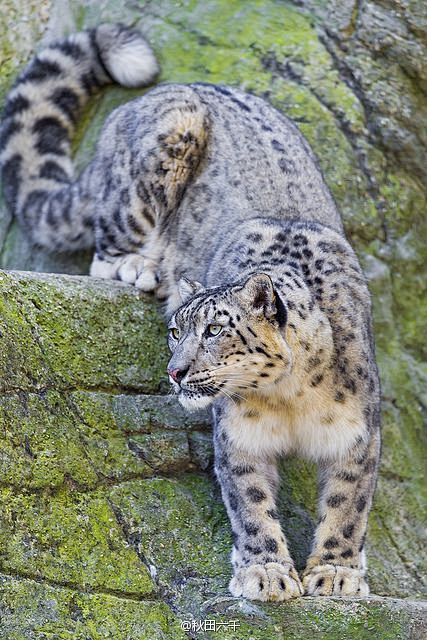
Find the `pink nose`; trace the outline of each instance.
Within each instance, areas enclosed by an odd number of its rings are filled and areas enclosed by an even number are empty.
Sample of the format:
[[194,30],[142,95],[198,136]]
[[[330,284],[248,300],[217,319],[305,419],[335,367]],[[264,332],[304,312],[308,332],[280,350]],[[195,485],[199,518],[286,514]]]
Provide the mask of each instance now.
[[174,369],[168,369],[168,374],[175,382],[180,383],[185,376],[188,371],[188,368],[184,370],[182,370],[178,368]]

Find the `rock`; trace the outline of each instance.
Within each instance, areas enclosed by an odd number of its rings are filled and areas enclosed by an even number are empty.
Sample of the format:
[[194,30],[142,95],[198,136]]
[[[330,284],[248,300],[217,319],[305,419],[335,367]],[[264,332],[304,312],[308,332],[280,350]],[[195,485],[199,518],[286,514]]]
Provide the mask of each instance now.
[[[305,599],[282,605],[263,605],[233,598],[228,593],[230,528],[212,472],[212,448],[208,414],[187,415],[167,393],[165,329],[155,302],[128,286],[74,275],[87,273],[90,254],[53,256],[31,247],[0,204],[0,264],[3,268],[72,273],[68,276],[0,271],[0,616],[2,635],[12,640],[48,638],[129,640],[175,638],[335,638],[422,639],[427,631],[426,604],[425,482],[426,438],[423,425],[427,403],[424,336],[427,306],[425,260],[427,221],[425,214],[425,81],[426,20],[421,2],[306,1],[288,5],[270,0],[140,3],[50,0],[42,3],[5,2],[0,30],[0,98],[39,42],[105,20],[119,20],[142,27],[159,55],[163,81],[204,81],[234,84],[264,96],[295,119],[317,153],[327,181],[343,213],[346,230],[364,266],[373,296],[377,351],[383,387],[384,446],[380,478],[369,525],[368,556],[372,596],[365,600]],[[282,463],[281,515],[298,567],[303,567],[315,522],[316,487],[314,466],[292,458]],[[75,137],[76,163],[82,168],[90,156],[101,124],[112,108],[139,93],[111,86],[89,104]]]

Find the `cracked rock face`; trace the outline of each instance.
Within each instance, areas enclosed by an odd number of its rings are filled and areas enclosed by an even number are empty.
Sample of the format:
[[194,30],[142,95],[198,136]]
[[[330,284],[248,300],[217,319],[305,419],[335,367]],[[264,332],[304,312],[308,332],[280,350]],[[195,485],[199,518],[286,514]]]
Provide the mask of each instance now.
[[[427,219],[425,215],[426,93],[426,8],[422,0],[369,2],[309,0],[292,4],[272,0],[155,2],[52,0],[37,3],[5,0],[0,30],[0,100],[39,42],[105,20],[136,24],[146,33],[161,61],[163,81],[206,81],[237,85],[263,96],[294,119],[316,151],[326,179],[342,211],[347,233],[365,268],[373,295],[377,350],[382,379],[384,436],[383,459],[374,508],[370,519],[368,552],[371,592],[377,595],[366,600],[305,599],[282,605],[263,605],[236,600],[227,593],[231,531],[211,472],[212,450],[207,415],[186,415],[169,396],[164,373],[167,358],[162,320],[153,302],[129,287],[78,277],[0,272],[0,625],[3,637],[29,640],[42,638],[131,640],[193,637],[181,627],[181,620],[239,621],[238,630],[198,631],[194,638],[337,638],[422,639],[426,632],[425,486],[424,478],[427,443],[423,423],[427,401],[425,361]],[[297,459],[283,463],[283,486],[280,498],[283,523],[299,568],[304,565],[315,520],[315,469]],[[3,268],[86,274],[90,255],[52,256],[30,248],[0,203],[0,264]],[[100,126],[111,109],[138,93],[112,87],[93,100],[85,113],[75,139],[76,162],[80,168],[88,161]]]

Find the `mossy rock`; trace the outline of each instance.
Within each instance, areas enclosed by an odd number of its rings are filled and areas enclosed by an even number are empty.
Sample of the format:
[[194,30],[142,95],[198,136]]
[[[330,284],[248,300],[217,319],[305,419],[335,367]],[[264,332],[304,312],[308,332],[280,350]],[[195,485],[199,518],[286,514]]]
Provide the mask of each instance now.
[[[0,267],[73,274],[66,276],[0,271],[0,634],[9,640],[74,639],[155,640],[175,638],[274,639],[422,639],[427,632],[425,598],[427,570],[425,548],[427,439],[423,428],[427,403],[424,329],[427,323],[425,179],[426,45],[422,2],[358,3],[354,0],[293,3],[276,0],[150,2],[51,0],[40,3],[5,2],[0,30],[0,100],[39,43],[100,22],[117,20],[140,27],[152,43],[162,65],[161,81],[204,81],[237,85],[265,97],[295,120],[317,153],[324,175],[343,213],[346,231],[362,262],[373,294],[376,343],[383,388],[384,447],[379,483],[369,523],[368,550],[370,585],[376,595],[366,600],[305,599],[282,605],[262,605],[232,598],[228,595],[230,528],[212,472],[212,447],[208,415],[187,415],[167,393],[165,328],[154,300],[125,285],[75,276],[87,273],[90,254],[57,256],[32,248],[0,203]],[[316,518],[315,468],[299,460],[283,461],[280,501],[283,524],[299,567],[304,564]],[[81,169],[89,159],[102,122],[114,107],[140,93],[110,86],[88,105],[74,140],[76,165]]]

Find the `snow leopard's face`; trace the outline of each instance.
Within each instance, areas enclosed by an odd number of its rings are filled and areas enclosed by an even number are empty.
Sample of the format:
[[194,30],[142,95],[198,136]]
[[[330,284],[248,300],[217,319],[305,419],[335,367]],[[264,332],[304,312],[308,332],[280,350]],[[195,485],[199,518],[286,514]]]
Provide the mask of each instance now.
[[173,354],[168,365],[169,379],[183,407],[190,410],[206,407],[217,397],[227,397],[237,402],[246,395],[266,386],[278,383],[290,370],[290,351],[284,339],[282,329],[286,322],[286,309],[274,290],[271,280],[266,274],[255,274],[244,283],[212,289],[205,289],[187,281],[184,286],[189,300],[182,305],[169,321],[169,347]]

